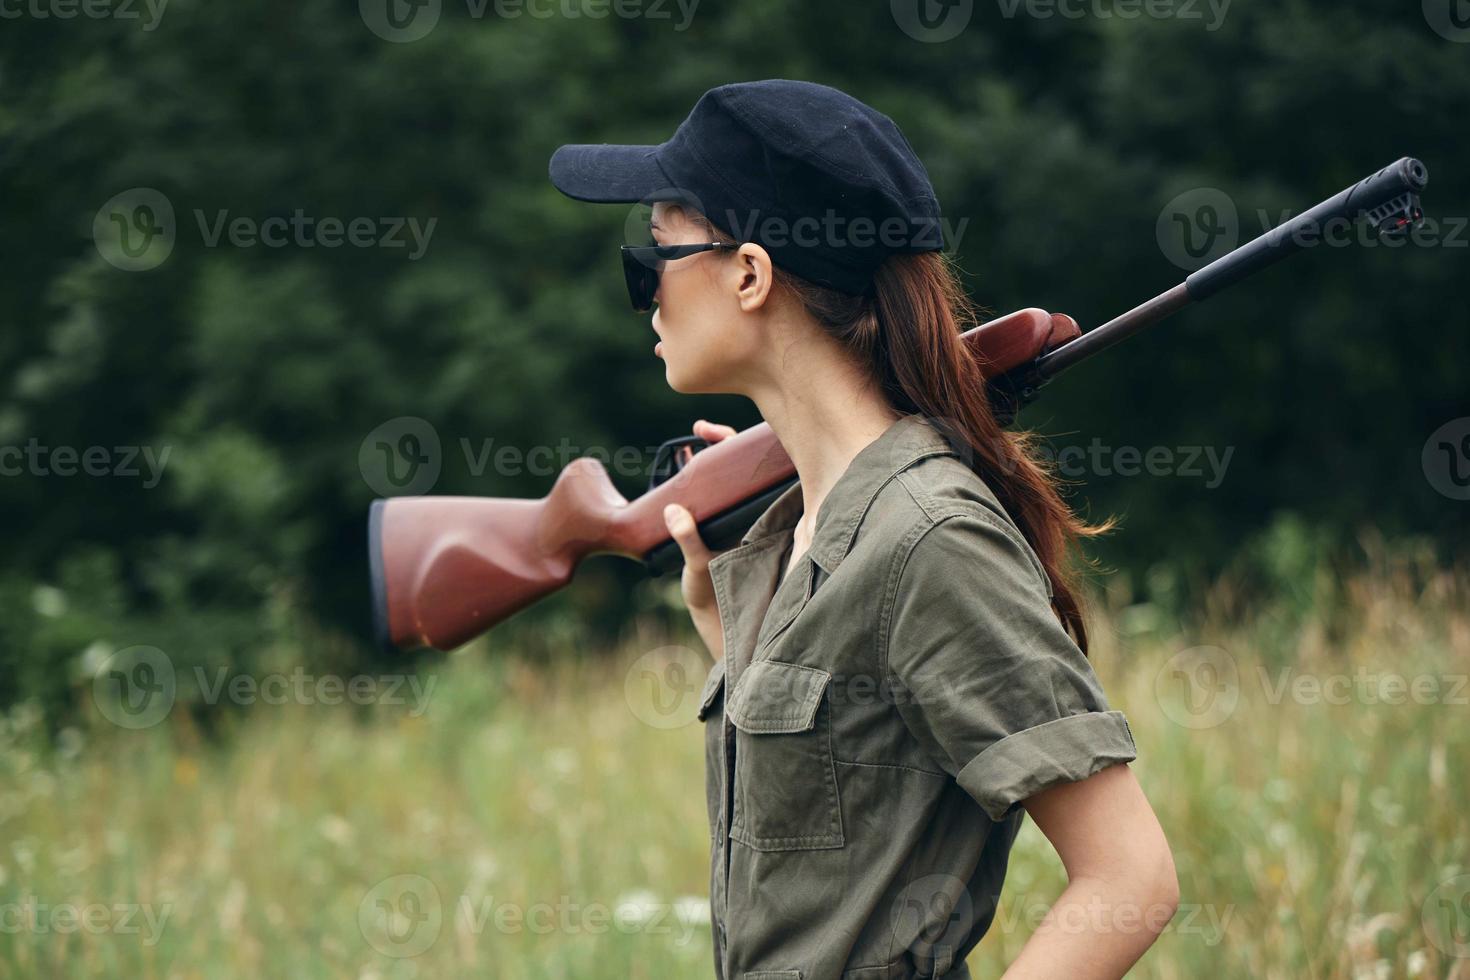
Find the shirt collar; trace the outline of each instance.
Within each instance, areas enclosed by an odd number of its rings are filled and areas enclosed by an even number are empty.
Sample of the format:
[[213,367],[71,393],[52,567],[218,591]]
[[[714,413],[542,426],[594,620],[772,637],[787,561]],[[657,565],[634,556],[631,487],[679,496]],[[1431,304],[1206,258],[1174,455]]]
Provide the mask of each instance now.
[[[960,455],[945,436],[920,414],[909,414],[900,417],[855,456],[819,506],[812,542],[808,554],[829,576],[847,555],[855,534],[873,499],[888,481],[920,460],[935,455]],[[776,534],[789,535],[803,513],[802,487],[798,480],[776,499],[742,538],[742,545]]]

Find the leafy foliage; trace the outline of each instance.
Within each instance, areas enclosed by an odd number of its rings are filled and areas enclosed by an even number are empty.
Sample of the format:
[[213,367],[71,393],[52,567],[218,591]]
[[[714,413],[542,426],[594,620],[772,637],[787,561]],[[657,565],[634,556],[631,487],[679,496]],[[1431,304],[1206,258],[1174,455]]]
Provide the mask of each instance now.
[[[546,160],[562,142],[661,141],[709,86],[782,75],[836,84],[894,116],[931,170],[976,297],[996,312],[1038,304],[1095,325],[1179,281],[1154,235],[1165,202],[1194,187],[1221,188],[1238,204],[1243,234],[1311,204],[1405,153],[1423,157],[1433,175],[1427,210],[1452,223],[1466,213],[1467,47],[1432,31],[1417,4],[1313,0],[1232,6],[1217,29],[1183,18],[1004,16],[1010,4],[977,4],[970,28],[949,43],[920,43],[901,32],[887,3],[761,0],[700,4],[683,31],[678,18],[511,17],[452,2],[428,37],[399,45],[374,36],[353,3],[218,3],[172,0],[153,29],[117,17],[8,19],[0,40],[0,170],[11,242],[0,270],[0,446],[88,447],[169,449],[160,478],[25,473],[0,479],[0,526],[10,554],[0,586],[0,693],[58,702],[89,644],[171,643],[182,662],[247,661],[292,614],[362,639],[367,629],[362,521],[374,493],[357,466],[360,444],[377,425],[404,415],[430,420],[443,439],[445,468],[435,491],[536,497],[550,486],[547,474],[476,472],[468,445],[652,447],[702,415],[743,426],[759,420],[743,400],[682,398],[666,388],[643,324],[626,313],[614,255],[626,214],[564,200],[545,180]],[[1140,573],[1159,561],[1216,567],[1282,510],[1332,534],[1370,525],[1463,546],[1467,510],[1426,483],[1418,455],[1430,431],[1464,414],[1466,230],[1456,246],[1319,249],[1066,376],[1022,419],[1066,444],[1234,448],[1230,469],[1216,490],[1193,478],[1085,474],[1078,505],[1126,517],[1104,557]],[[233,245],[220,218],[291,219],[298,211],[311,218],[435,221],[427,248]],[[113,195],[140,186],[160,191],[176,211],[175,249],[157,269],[128,273],[106,262],[93,240],[92,219]],[[619,626],[636,569],[595,562],[572,597],[526,614],[534,624],[572,611],[596,630]]]

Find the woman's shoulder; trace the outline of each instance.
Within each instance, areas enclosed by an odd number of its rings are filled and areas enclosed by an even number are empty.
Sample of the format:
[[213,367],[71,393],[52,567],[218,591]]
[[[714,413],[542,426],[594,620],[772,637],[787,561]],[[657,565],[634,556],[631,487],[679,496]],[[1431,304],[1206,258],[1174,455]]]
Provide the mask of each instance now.
[[1009,591],[1017,595],[1021,586],[1039,588],[1038,595],[1052,596],[1052,585],[1037,554],[984,478],[956,456],[931,457],[901,475],[897,482],[907,498],[911,517],[911,531],[894,551],[894,563],[899,568],[917,563],[932,570],[931,586],[937,590],[948,584],[966,591],[976,577],[992,582],[1009,581],[1018,588]]
[[959,456],[944,454],[925,458],[899,472],[876,492],[856,532],[857,543],[869,554],[888,554],[898,561],[922,539],[937,530],[940,536],[966,536],[992,541],[1001,535],[1023,550],[1029,550],[1021,532],[988,483]]
[[951,516],[964,515],[1001,523],[1011,530],[1017,530],[1017,526],[988,482],[961,457],[952,455],[940,455],[924,459],[898,475],[891,490],[897,506],[906,507],[918,517],[937,523]]

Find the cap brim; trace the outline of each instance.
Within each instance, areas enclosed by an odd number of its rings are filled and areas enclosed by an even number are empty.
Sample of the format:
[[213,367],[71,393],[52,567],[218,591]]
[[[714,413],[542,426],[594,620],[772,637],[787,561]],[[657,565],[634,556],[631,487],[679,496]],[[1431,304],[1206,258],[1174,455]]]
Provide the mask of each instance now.
[[595,203],[634,203],[646,201],[658,193],[669,189],[670,182],[657,162],[656,153],[658,146],[597,144],[593,145],[566,145],[559,148],[550,160],[549,175],[554,186],[573,199]]

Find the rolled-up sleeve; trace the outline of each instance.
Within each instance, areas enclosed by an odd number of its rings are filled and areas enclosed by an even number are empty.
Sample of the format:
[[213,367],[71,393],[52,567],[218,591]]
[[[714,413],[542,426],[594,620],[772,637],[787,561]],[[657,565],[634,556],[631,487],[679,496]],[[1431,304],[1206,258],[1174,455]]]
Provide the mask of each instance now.
[[944,517],[922,532],[899,560],[888,624],[885,659],[897,706],[910,730],[938,764],[976,800],[993,820],[1000,821],[1031,796],[1057,783],[1081,780],[1113,764],[1137,758],[1131,731],[1122,711],[1112,710],[1089,662],[1050,609],[1051,586],[1035,556],[1013,525],[977,505],[974,509]]

